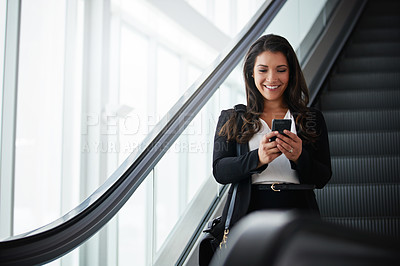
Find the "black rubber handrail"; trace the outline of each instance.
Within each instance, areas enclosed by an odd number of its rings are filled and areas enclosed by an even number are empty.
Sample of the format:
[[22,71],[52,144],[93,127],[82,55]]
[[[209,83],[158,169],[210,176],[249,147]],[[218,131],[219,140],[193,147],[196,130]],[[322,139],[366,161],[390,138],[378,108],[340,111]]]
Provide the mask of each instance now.
[[219,256],[215,256],[209,266],[226,265],[233,266],[250,265],[254,266],[269,265],[366,265],[370,266],[391,265],[399,265],[400,259],[400,243],[398,239],[380,236],[349,228],[325,222],[317,216],[294,211],[268,211],[254,212],[240,220],[230,234],[230,241],[226,248],[217,251]]
[[29,265],[47,263],[62,256],[77,247],[97,232],[116,214],[135,191],[169,148],[222,83],[242,58],[248,48],[262,33],[286,1],[287,0],[273,0],[269,5],[265,4],[254,20],[234,43],[233,47],[189,98],[182,97],[173,108],[176,112],[134,161],[129,157],[101,187],[79,206],[64,216],[52,223],[29,233],[9,238],[0,242],[0,265]]

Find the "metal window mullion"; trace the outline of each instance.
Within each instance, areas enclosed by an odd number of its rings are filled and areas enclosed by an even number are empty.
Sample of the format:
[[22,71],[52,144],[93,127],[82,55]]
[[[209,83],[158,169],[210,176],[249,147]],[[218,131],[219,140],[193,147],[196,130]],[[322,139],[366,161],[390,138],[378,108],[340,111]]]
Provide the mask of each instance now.
[[[89,0],[91,1],[85,1],[84,36],[84,48],[83,79],[82,106],[83,122],[87,130],[83,130],[86,134],[82,136],[81,142],[88,144],[89,149],[86,153],[82,153],[81,162],[81,199],[85,198],[97,188],[101,184],[102,168],[101,163],[103,150],[107,148],[101,137],[102,116],[101,112],[102,108],[103,88],[102,80],[103,62],[103,37],[104,1]],[[80,263],[86,265],[100,265],[100,247],[101,236],[101,234],[96,234],[87,242],[81,246],[80,253]],[[85,124],[89,119],[94,119],[94,124],[92,120],[89,126]]]
[[145,231],[146,229],[145,248],[145,257],[146,265],[153,265],[153,259],[155,254],[156,246],[156,220],[155,218],[156,214],[155,205],[156,201],[155,196],[156,198],[155,187],[155,168],[149,174],[145,185],[146,193],[145,191],[146,197],[145,203],[146,205],[145,212],[146,226]]
[[1,127],[0,182],[0,238],[10,237],[13,233],[14,198],[15,168],[15,151],[17,108],[18,66],[19,44],[21,17],[21,0],[7,2],[6,30],[5,41],[4,72],[3,87]]
[[[101,98],[100,100],[102,112],[102,117],[106,118],[104,122],[105,130],[100,132],[100,140],[107,148],[107,152],[100,152],[100,173],[99,180],[101,184],[107,180],[110,170],[112,171],[118,167],[118,152],[114,152],[118,150],[118,133],[120,129],[118,127],[118,116],[112,109],[110,114],[106,107],[108,104],[115,105],[119,104],[119,93],[114,90],[110,86],[111,77],[110,76],[110,64],[113,60],[110,56],[111,50],[111,5],[110,0],[103,0],[101,17],[102,25],[101,40],[102,45],[101,74]],[[116,265],[117,262],[118,252],[116,243],[118,242],[117,235],[117,225],[116,220],[111,220],[100,232],[100,243],[99,253],[100,265]],[[108,120],[108,115],[111,115],[110,120]]]
[[66,19],[65,48],[64,80],[63,97],[63,137],[62,160],[62,185],[61,189],[62,193],[61,197],[61,212],[65,213],[74,206],[75,199],[70,196],[74,194],[73,180],[72,179],[75,173],[74,168],[75,167],[74,160],[76,160],[73,153],[76,144],[73,141],[73,136],[75,133],[75,118],[73,110],[80,104],[76,102],[77,97],[76,93],[80,93],[75,86],[77,83],[76,67],[77,63],[76,33],[77,23],[77,0],[67,2]]
[[[64,63],[63,100],[63,109],[62,114],[63,118],[62,137],[62,155],[61,178],[61,204],[60,209],[62,215],[73,208],[79,200],[79,183],[80,171],[79,167],[80,147],[81,142],[76,143],[76,139],[79,139],[81,130],[80,128],[81,124],[79,119],[81,114],[81,98],[80,94],[82,86],[79,73],[80,52],[79,33],[79,7],[78,0],[68,0],[66,4],[65,42]],[[61,265],[71,265],[76,264],[79,260],[79,253],[75,252],[61,258],[60,261]]]
[[[179,170],[178,175],[179,173],[178,180],[178,191],[179,195],[178,202],[178,212],[179,216],[185,209],[187,203],[189,184],[189,180],[190,176],[187,172],[188,165],[189,159],[189,152],[182,152],[181,144],[185,142],[188,144],[188,149],[190,146],[190,137],[186,134],[177,139],[182,143],[178,143],[178,151],[175,150],[174,152],[178,152],[178,159],[179,157],[178,166]],[[184,56],[180,56],[180,91],[182,95],[185,88],[189,87],[192,84],[188,84],[188,65],[189,65],[187,60]]]
[[[146,202],[147,206],[146,211],[146,242],[146,247],[145,256],[146,265],[152,265],[156,250],[156,222],[157,222],[155,218],[156,214],[156,210],[157,206],[154,205],[157,203],[156,197],[157,175],[157,166],[155,166],[151,172],[151,176],[146,192]],[[157,53],[158,45],[155,39],[150,37],[148,42],[149,47],[147,55],[148,59],[147,72],[147,81],[148,85],[147,96],[148,107],[147,112],[147,121],[143,121],[149,126],[149,121],[150,117],[156,119],[157,115],[157,108],[154,103],[157,98],[157,85],[156,80],[158,79],[153,77],[153,71],[157,65]]]

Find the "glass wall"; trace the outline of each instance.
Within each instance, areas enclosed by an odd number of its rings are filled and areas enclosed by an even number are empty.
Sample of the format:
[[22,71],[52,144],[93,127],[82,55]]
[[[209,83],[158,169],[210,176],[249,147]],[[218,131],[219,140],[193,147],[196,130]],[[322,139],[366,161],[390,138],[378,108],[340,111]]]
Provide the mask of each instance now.
[[[0,62],[5,62],[4,61],[5,42],[6,26],[6,10],[7,6],[6,5],[6,1],[2,1],[0,4]],[[3,81],[3,70],[4,64],[2,63],[0,65],[0,84],[1,88],[0,103],[0,118],[1,116],[2,109]],[[1,130],[0,132],[0,138],[1,136]]]
[[147,178],[145,183],[124,206],[118,214],[119,224],[119,245],[125,252],[119,254],[118,261],[119,265],[130,265],[133,259],[139,265],[173,265],[177,260],[207,208],[218,194],[220,186],[216,184],[211,174],[213,142],[214,133],[219,114],[222,109],[230,108],[237,102],[245,103],[245,96],[241,84],[236,82],[236,77],[240,71],[240,66],[235,71],[228,78],[217,92],[194,118],[190,124],[168,150]]
[[231,37],[236,36],[243,28],[249,20],[250,16],[256,12],[260,8],[264,1],[254,0],[242,1],[244,0],[206,0],[202,1],[194,0],[184,0],[189,4],[201,14],[209,21],[225,34]]
[[[5,55],[6,33],[7,4],[6,1],[1,1],[0,4],[0,116],[1,120],[0,135],[0,154],[4,154],[3,153],[3,136],[3,96],[5,92],[4,85],[4,75]],[[12,230],[12,220],[11,213],[12,209],[11,204],[6,201],[12,201],[12,189],[11,185],[7,185],[13,180],[10,177],[7,181],[6,178],[3,178],[3,174],[1,172],[0,177],[0,238],[6,236],[10,234]],[[2,161],[2,155],[0,155],[0,166]]]
[[[14,233],[18,234],[44,225],[58,218],[60,214],[61,174],[62,147],[63,95],[65,35],[65,1],[37,0],[39,1],[24,1],[22,5],[21,14],[19,59],[16,133],[15,174],[15,192]],[[47,193],[38,193],[45,190]],[[48,8],[53,12],[47,12]]]
[[[15,144],[14,175],[7,177],[11,182],[7,189],[13,191],[13,200],[6,203],[13,211],[4,218],[12,223],[12,235],[18,235],[50,223],[74,208],[97,189],[131,153],[137,149],[148,134],[178,100],[210,65],[234,35],[227,35],[218,27],[239,31],[240,27],[235,21],[249,20],[262,1],[254,1],[253,9],[248,8],[248,14],[232,6],[237,2],[222,1],[215,10],[228,7],[225,16],[233,16],[229,21],[210,21],[209,28],[218,34],[208,39],[189,25],[182,25],[181,20],[173,16],[173,11],[163,10],[153,0],[58,0],[21,1],[20,17],[16,19],[20,26],[18,63],[18,85],[14,88],[17,93],[15,125]],[[89,241],[68,255],[52,263],[58,265],[98,265],[102,263],[112,265],[132,263],[129,251],[138,250],[136,265],[142,265],[155,260],[157,251],[161,249],[173,228],[210,174],[209,154],[213,129],[207,129],[207,135],[202,134],[209,119],[215,121],[215,117],[210,118],[210,111],[203,111],[190,128],[166,155],[118,216]],[[4,62],[4,51],[7,1],[0,1],[0,60]],[[188,3],[181,7],[195,15],[193,25],[199,25],[207,19]],[[186,180],[191,171],[184,162],[200,171],[201,175]],[[165,193],[166,189],[173,191],[173,195]],[[3,82],[3,62],[0,67]],[[188,158],[188,150],[194,157]],[[1,103],[8,100],[1,98]],[[218,5],[211,2],[207,5]]]

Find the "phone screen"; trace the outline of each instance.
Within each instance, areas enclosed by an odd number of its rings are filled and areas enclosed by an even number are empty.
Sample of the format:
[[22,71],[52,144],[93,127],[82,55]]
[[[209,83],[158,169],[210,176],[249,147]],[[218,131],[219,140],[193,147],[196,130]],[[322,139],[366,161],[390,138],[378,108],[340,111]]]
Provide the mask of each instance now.
[[[291,127],[292,120],[290,119],[273,119],[272,122],[272,131],[277,131],[281,134],[287,136],[287,135],[282,132],[285,130],[285,129],[290,131]],[[269,140],[271,141],[275,141],[276,137],[273,137]]]

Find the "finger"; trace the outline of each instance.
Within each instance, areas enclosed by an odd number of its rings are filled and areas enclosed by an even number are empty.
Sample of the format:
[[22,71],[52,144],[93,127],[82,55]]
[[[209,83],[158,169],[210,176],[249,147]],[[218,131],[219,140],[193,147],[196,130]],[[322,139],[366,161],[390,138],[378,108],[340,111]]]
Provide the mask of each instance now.
[[[286,136],[282,134],[278,134],[278,138],[291,145],[291,146],[296,145],[293,143],[299,143],[300,139],[297,135],[289,131],[285,132]],[[289,132],[289,134],[286,133]]]
[[264,143],[269,143],[271,138],[278,135],[280,133],[277,131],[274,131],[270,132],[264,135],[264,137],[263,137],[261,142]]
[[262,151],[265,155],[266,156],[270,154],[277,153],[281,151],[277,148],[276,143],[274,146],[270,147],[268,145],[264,145],[262,149]]
[[273,148],[277,146],[277,142],[275,141],[268,141],[270,142],[263,144],[269,149]]
[[271,154],[275,154],[279,153],[280,155],[281,152],[279,148],[278,147],[274,147],[276,148],[270,149],[268,153]]
[[291,139],[296,142],[297,142],[298,139],[300,139],[296,134],[288,130],[284,130],[284,133]]
[[286,150],[282,145],[278,144],[277,148],[281,151],[279,152],[282,152],[284,155],[287,151]]
[[292,146],[296,144],[293,143],[295,143],[292,139],[281,134],[280,133],[277,137],[277,142],[281,144],[285,143]]
[[277,131],[272,131],[270,132],[265,135],[266,139],[268,139],[268,140],[274,136],[276,136],[280,133]]
[[288,149],[283,146],[279,144],[278,144],[277,148],[287,157],[289,156],[289,157],[293,154],[288,151],[292,148],[288,148]]
[[278,145],[279,145],[285,149],[287,151],[289,151],[294,148],[294,147],[287,143],[283,141],[279,140],[278,141]]
[[263,163],[268,163],[272,162],[275,158],[279,157],[282,153],[278,148],[273,148],[275,149],[272,149],[267,152],[261,152],[259,155],[259,160]]

